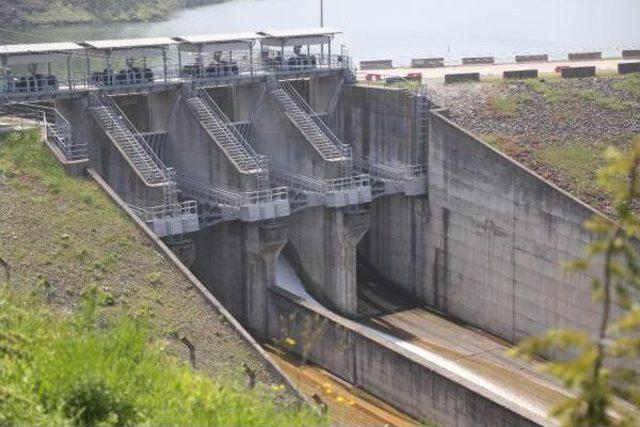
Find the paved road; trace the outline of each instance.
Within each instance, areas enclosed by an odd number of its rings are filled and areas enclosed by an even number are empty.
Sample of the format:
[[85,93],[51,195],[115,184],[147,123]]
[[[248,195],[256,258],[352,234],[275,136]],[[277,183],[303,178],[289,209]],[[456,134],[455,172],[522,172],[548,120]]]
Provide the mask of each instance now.
[[605,59],[607,60],[589,61],[560,61],[537,63],[516,64],[460,65],[437,68],[424,68],[420,69],[410,68],[400,68],[358,71],[358,78],[364,81],[366,74],[379,74],[385,76],[405,76],[410,73],[422,73],[424,79],[443,79],[445,74],[478,72],[483,76],[493,77],[497,76],[501,77],[503,72],[509,70],[538,69],[539,73],[554,73],[557,66],[596,66],[597,72],[612,72],[617,71],[617,65],[621,62],[636,62],[640,60]]

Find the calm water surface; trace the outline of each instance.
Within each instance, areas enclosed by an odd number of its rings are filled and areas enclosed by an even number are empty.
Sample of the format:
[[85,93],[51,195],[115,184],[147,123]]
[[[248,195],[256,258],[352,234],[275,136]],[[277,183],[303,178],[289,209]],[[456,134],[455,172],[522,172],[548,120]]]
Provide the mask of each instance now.
[[[454,58],[470,55],[494,55],[500,58],[512,57],[514,53],[545,52],[557,57],[570,50],[588,50],[595,49],[613,53],[623,47],[634,47],[640,44],[640,0],[540,0],[532,1],[510,0],[399,0],[391,1],[369,0],[325,0],[325,25],[342,29],[346,32],[336,42],[346,44],[351,54],[358,59],[392,58],[400,62],[408,62],[409,58],[419,56],[442,56]],[[175,14],[169,21],[152,23],[87,25],[41,28],[26,30],[30,35],[0,32],[1,42],[36,42],[50,40],[84,40],[100,38],[138,37],[164,35],[177,35],[276,28],[297,28],[319,26],[319,0],[239,0],[227,3],[190,9]]]

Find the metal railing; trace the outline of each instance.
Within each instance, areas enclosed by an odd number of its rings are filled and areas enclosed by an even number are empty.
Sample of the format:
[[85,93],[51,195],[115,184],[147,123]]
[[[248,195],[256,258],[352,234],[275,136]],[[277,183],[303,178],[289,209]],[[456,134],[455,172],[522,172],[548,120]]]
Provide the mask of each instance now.
[[[278,82],[277,79],[272,79],[269,83],[270,89],[272,93],[282,106],[288,116],[305,136],[318,152],[325,160],[332,161],[336,160],[350,163],[351,155],[351,147],[342,143],[315,112],[298,93],[292,85],[288,82]],[[344,175],[349,173],[348,167],[345,167]]]
[[281,187],[265,190],[260,190],[248,192],[236,192],[231,190],[204,184],[181,176],[177,178],[180,189],[191,197],[202,200],[206,200],[215,204],[239,209],[241,208],[279,201],[286,201],[288,198],[287,188]]
[[141,207],[130,205],[130,207],[142,220],[146,222],[173,217],[178,217],[197,214],[197,202],[191,200],[185,202],[159,206],[145,207]]
[[224,126],[230,133],[233,138],[251,158],[255,159],[258,169],[268,169],[268,162],[267,158],[256,153],[252,146],[247,141],[243,135],[239,131],[231,122],[227,116],[206,91],[204,88],[198,88],[196,92],[197,96],[205,102],[220,118]]
[[85,143],[81,144],[75,142],[72,136],[72,128],[70,124],[62,114],[54,108],[41,105],[24,103],[12,103],[6,105],[7,114],[19,116],[31,115],[40,115],[42,124],[46,132],[48,142],[58,148],[66,160],[71,161],[87,160],[88,156],[88,144]]
[[370,186],[370,175],[364,174],[354,176],[331,179],[317,179],[301,175],[283,171],[272,171],[271,174],[273,179],[291,189],[298,191],[309,192],[323,194],[336,191],[345,191]]
[[291,97],[292,97],[297,106],[302,108],[303,112],[305,112],[321,130],[324,134],[328,136],[331,141],[342,154],[344,158],[351,158],[351,147],[343,143],[325,123],[291,84],[290,82],[284,81],[280,85],[286,93]]
[[185,89],[187,96],[187,103],[196,115],[201,125],[207,129],[217,144],[241,172],[249,173],[264,174],[268,174],[268,161],[266,157],[258,155],[245,138],[231,122],[225,114],[208,94],[205,89],[199,88],[193,90],[187,87]]
[[[22,96],[28,97],[32,95],[38,97],[53,95],[57,93],[96,90],[107,92],[122,90],[147,89],[151,86],[168,83],[197,82],[201,83],[234,81],[240,79],[273,74],[282,75],[308,74],[323,71],[349,69],[351,62],[350,58],[340,55],[332,55],[329,62],[329,56],[325,54],[324,58],[318,56],[316,65],[294,65],[284,64],[280,65],[266,64],[258,58],[251,60],[238,60],[236,66],[238,71],[226,74],[193,76],[185,73],[184,67],[174,63],[169,63],[165,69],[161,63],[151,67],[154,73],[150,80],[129,80],[107,79],[108,83],[98,81],[82,69],[82,77],[78,77],[80,70],[75,70],[71,79],[65,77],[56,79],[55,84],[18,86],[12,79],[4,79],[0,74],[0,94]],[[97,70],[93,69],[89,73]]]
[[426,175],[427,169],[426,165],[424,164],[403,165],[399,168],[390,167],[365,158],[365,159],[354,160],[354,165],[356,169],[377,178],[395,181],[401,181]]
[[165,185],[171,183],[172,179],[170,172],[149,146],[146,141],[135,128],[112,98],[108,97],[100,97],[95,94],[91,94],[91,99],[93,103],[92,111],[107,132],[120,147],[131,163],[140,173],[146,183],[150,185],[163,184]]
[[199,214],[202,223],[206,226],[221,222],[237,220],[252,222],[288,216],[290,212],[289,208],[288,191],[283,187],[266,190],[260,190],[248,192],[235,192],[231,190],[204,184],[183,177],[178,180],[182,193],[197,200],[202,205]]

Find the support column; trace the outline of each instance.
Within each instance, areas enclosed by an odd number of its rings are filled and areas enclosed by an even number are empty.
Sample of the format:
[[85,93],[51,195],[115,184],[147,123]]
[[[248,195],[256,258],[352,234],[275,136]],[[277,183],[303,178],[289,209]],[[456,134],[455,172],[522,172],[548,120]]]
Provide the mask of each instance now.
[[289,221],[289,240],[291,244],[286,249],[287,255],[301,276],[308,291],[327,307],[347,316],[357,315],[357,246],[369,227],[369,211],[361,210],[348,212],[335,209],[312,208],[293,215]]
[[268,315],[267,308],[267,288],[276,284],[276,261],[287,240],[287,228],[283,225],[252,223],[244,223],[235,221],[217,225],[200,231],[196,235],[197,258],[191,269],[217,299],[219,299],[229,312],[258,336],[266,336]]
[[276,285],[276,262],[287,242],[287,228],[283,225],[268,225],[252,225],[256,229],[252,239],[247,244],[247,265],[245,270],[246,312],[247,326],[259,336],[266,337],[268,332],[268,308],[267,291],[269,287]]

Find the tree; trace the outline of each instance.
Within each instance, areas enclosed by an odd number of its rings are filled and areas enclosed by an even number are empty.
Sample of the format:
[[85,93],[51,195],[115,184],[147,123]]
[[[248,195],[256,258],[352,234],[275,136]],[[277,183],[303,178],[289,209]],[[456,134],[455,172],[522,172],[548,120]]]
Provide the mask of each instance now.
[[588,246],[585,257],[566,263],[565,267],[573,271],[582,271],[602,265],[602,276],[592,280],[594,300],[602,307],[599,327],[595,333],[581,330],[551,330],[542,335],[525,340],[513,352],[531,357],[545,350],[562,350],[563,354],[572,355],[542,363],[542,369],[554,375],[575,393],[575,397],[562,402],[553,409],[552,414],[560,420],[563,426],[617,426],[637,425],[640,421],[638,417],[640,406],[640,372],[638,363],[640,352],[640,256],[637,238],[640,234],[640,138],[636,138],[626,153],[610,147],[606,154],[606,164],[598,173],[598,184],[611,195],[614,201],[615,223],[600,215],[594,215],[584,226],[594,234],[595,241]]

